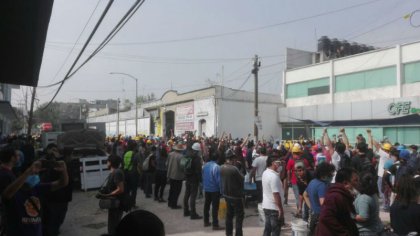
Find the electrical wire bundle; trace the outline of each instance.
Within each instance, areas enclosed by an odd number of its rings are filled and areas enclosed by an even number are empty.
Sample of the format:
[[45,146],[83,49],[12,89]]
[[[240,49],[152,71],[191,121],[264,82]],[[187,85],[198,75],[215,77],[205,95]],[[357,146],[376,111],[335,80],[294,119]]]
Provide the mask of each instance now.
[[122,28],[131,18],[142,5],[146,0],[137,0],[130,8],[127,12],[114,27],[111,31],[105,38],[97,47],[88,57],[88,58],[75,69],[74,69],[77,63],[96,32],[114,1],[115,0],[109,0],[109,1],[102,14],[95,26],[93,30],[84,44],[82,48],[77,57],[63,79],[61,81],[45,86],[38,86],[45,88],[52,87],[58,85],[60,85],[56,91],[52,99],[48,103],[42,110],[45,110],[54,100],[60,91],[66,81],[69,79],[105,47]]

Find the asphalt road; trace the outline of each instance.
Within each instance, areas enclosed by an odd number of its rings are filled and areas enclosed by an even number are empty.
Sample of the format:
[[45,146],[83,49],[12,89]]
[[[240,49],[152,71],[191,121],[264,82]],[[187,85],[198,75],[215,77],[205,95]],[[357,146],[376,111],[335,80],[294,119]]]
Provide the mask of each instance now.
[[[61,236],[87,236],[100,235],[107,232],[107,211],[99,209],[98,203],[98,199],[95,198],[96,190],[86,191],[88,192],[79,191],[75,191],[73,195],[73,201],[69,204],[69,208],[66,219],[61,228]],[[168,208],[166,203],[159,203],[150,198],[146,199],[142,191],[139,188],[137,198],[137,204],[140,209],[144,209],[153,212],[164,222],[165,226],[166,235],[181,236],[181,235],[190,236],[220,236],[225,235],[224,231],[213,231],[211,227],[203,228],[203,220],[190,220],[189,217],[183,217],[183,209],[175,210]],[[245,210],[245,217],[243,225],[243,229],[244,235],[262,235],[264,227],[259,224],[257,205],[251,202]],[[293,217],[292,214],[295,210],[295,206],[293,197],[293,193],[290,188],[289,193],[289,205],[285,206],[285,214],[286,222],[289,226],[282,229],[281,235],[291,235],[291,230],[290,225]],[[197,210],[199,215],[202,215],[203,211],[204,198],[197,199]],[[383,221],[389,221],[389,214],[381,212],[381,217]],[[181,206],[184,189],[183,187],[182,193],[178,201]],[[166,186],[164,197],[168,196],[169,186]],[[225,225],[224,219],[220,219],[220,225],[223,226]]]

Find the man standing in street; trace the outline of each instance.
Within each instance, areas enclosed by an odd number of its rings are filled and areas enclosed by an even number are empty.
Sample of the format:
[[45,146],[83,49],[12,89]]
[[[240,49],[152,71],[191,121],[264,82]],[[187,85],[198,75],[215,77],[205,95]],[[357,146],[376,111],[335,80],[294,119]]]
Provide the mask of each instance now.
[[310,235],[314,235],[316,226],[318,222],[321,209],[321,207],[324,203],[325,195],[334,175],[335,165],[324,162],[317,166],[315,173],[315,178],[310,182],[303,195],[306,203],[309,206],[310,210],[309,225]]
[[187,158],[191,158],[190,164],[184,167],[184,170],[186,178],[186,188],[184,198],[184,216],[189,216],[193,220],[202,219],[203,217],[197,214],[196,209],[196,200],[198,192],[198,187],[201,180],[202,170],[202,161],[200,156],[198,155],[201,150],[201,145],[197,142],[192,145],[191,150],[187,150]]
[[251,176],[255,178],[255,182],[257,187],[257,202],[260,203],[262,202],[262,197],[263,193],[262,186],[262,175],[264,171],[266,168],[267,157],[267,153],[266,148],[262,147],[260,150],[260,156],[254,159],[252,163],[252,169]]
[[283,207],[284,197],[283,186],[278,172],[277,171],[281,164],[281,161],[276,159],[277,158],[271,156],[267,158],[267,169],[263,173],[262,178],[263,198],[262,205],[264,212],[265,217],[265,221],[264,236],[279,236],[281,231],[281,227],[284,223],[284,212]]
[[168,169],[167,176],[169,180],[170,186],[168,200],[168,206],[172,209],[181,209],[182,207],[178,205],[178,199],[181,192],[182,186],[182,182],[185,178],[185,175],[180,165],[181,160],[183,156],[182,152],[184,151],[184,147],[182,143],[178,143],[173,147],[173,151],[169,153],[168,162]]
[[221,175],[222,193],[225,198],[227,206],[226,223],[226,236],[233,236],[233,217],[236,216],[235,236],[243,236],[242,225],[244,217],[244,198],[243,194],[244,186],[244,176],[240,173],[239,169],[235,166],[236,160],[235,154],[231,150],[231,152],[226,153],[225,157],[227,162],[221,167]]
[[129,208],[135,207],[136,203],[136,200],[138,184],[139,175],[137,169],[138,164],[137,153],[137,143],[133,140],[128,140],[127,150],[124,154],[123,159],[123,165],[124,175],[126,182],[127,186],[127,190],[126,190],[129,196],[130,202],[129,206],[131,207]]
[[209,218],[210,204],[212,207],[212,222],[213,230],[218,230],[223,229],[219,226],[218,219],[218,213],[220,198],[220,166],[216,162],[219,156],[215,151],[210,157],[209,161],[203,166],[202,177],[203,175],[203,184],[205,201],[204,206],[204,226],[206,227],[211,225]]

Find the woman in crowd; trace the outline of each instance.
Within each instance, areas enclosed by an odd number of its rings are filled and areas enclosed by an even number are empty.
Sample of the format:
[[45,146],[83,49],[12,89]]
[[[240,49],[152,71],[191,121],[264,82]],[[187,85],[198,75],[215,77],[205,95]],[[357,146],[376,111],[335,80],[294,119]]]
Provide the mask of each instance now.
[[383,231],[383,225],[379,216],[379,209],[380,207],[378,199],[378,191],[375,177],[370,173],[365,173],[361,175],[359,193],[354,202],[356,213],[355,219],[357,227],[359,231],[359,236],[375,236]]
[[[109,155],[107,162],[108,168],[110,169],[110,173],[103,188],[101,189],[100,198],[121,198],[124,191],[124,175],[123,170],[119,168],[121,163],[121,157],[114,155]],[[108,210],[108,234],[114,234],[116,227],[122,218],[123,212],[119,207]]]
[[409,175],[405,175],[400,178],[396,187],[396,198],[392,205],[390,210],[391,226],[396,234],[401,235],[406,235],[411,232],[415,232],[420,235],[420,218],[419,189],[419,177],[415,178]]

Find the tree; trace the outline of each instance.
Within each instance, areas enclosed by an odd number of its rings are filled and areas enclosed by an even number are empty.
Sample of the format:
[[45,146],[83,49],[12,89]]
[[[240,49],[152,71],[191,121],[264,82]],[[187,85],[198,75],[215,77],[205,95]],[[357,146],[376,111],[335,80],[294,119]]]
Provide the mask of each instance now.
[[125,99],[123,103],[123,110],[130,110],[133,105],[130,101],[129,99]]
[[17,119],[12,121],[12,131],[18,133],[23,130],[25,121],[23,113],[23,111],[19,109],[15,108],[13,108],[17,117]]
[[153,92],[151,93],[146,95],[142,95],[137,97],[137,104],[140,104],[155,100],[156,100],[155,94]]

